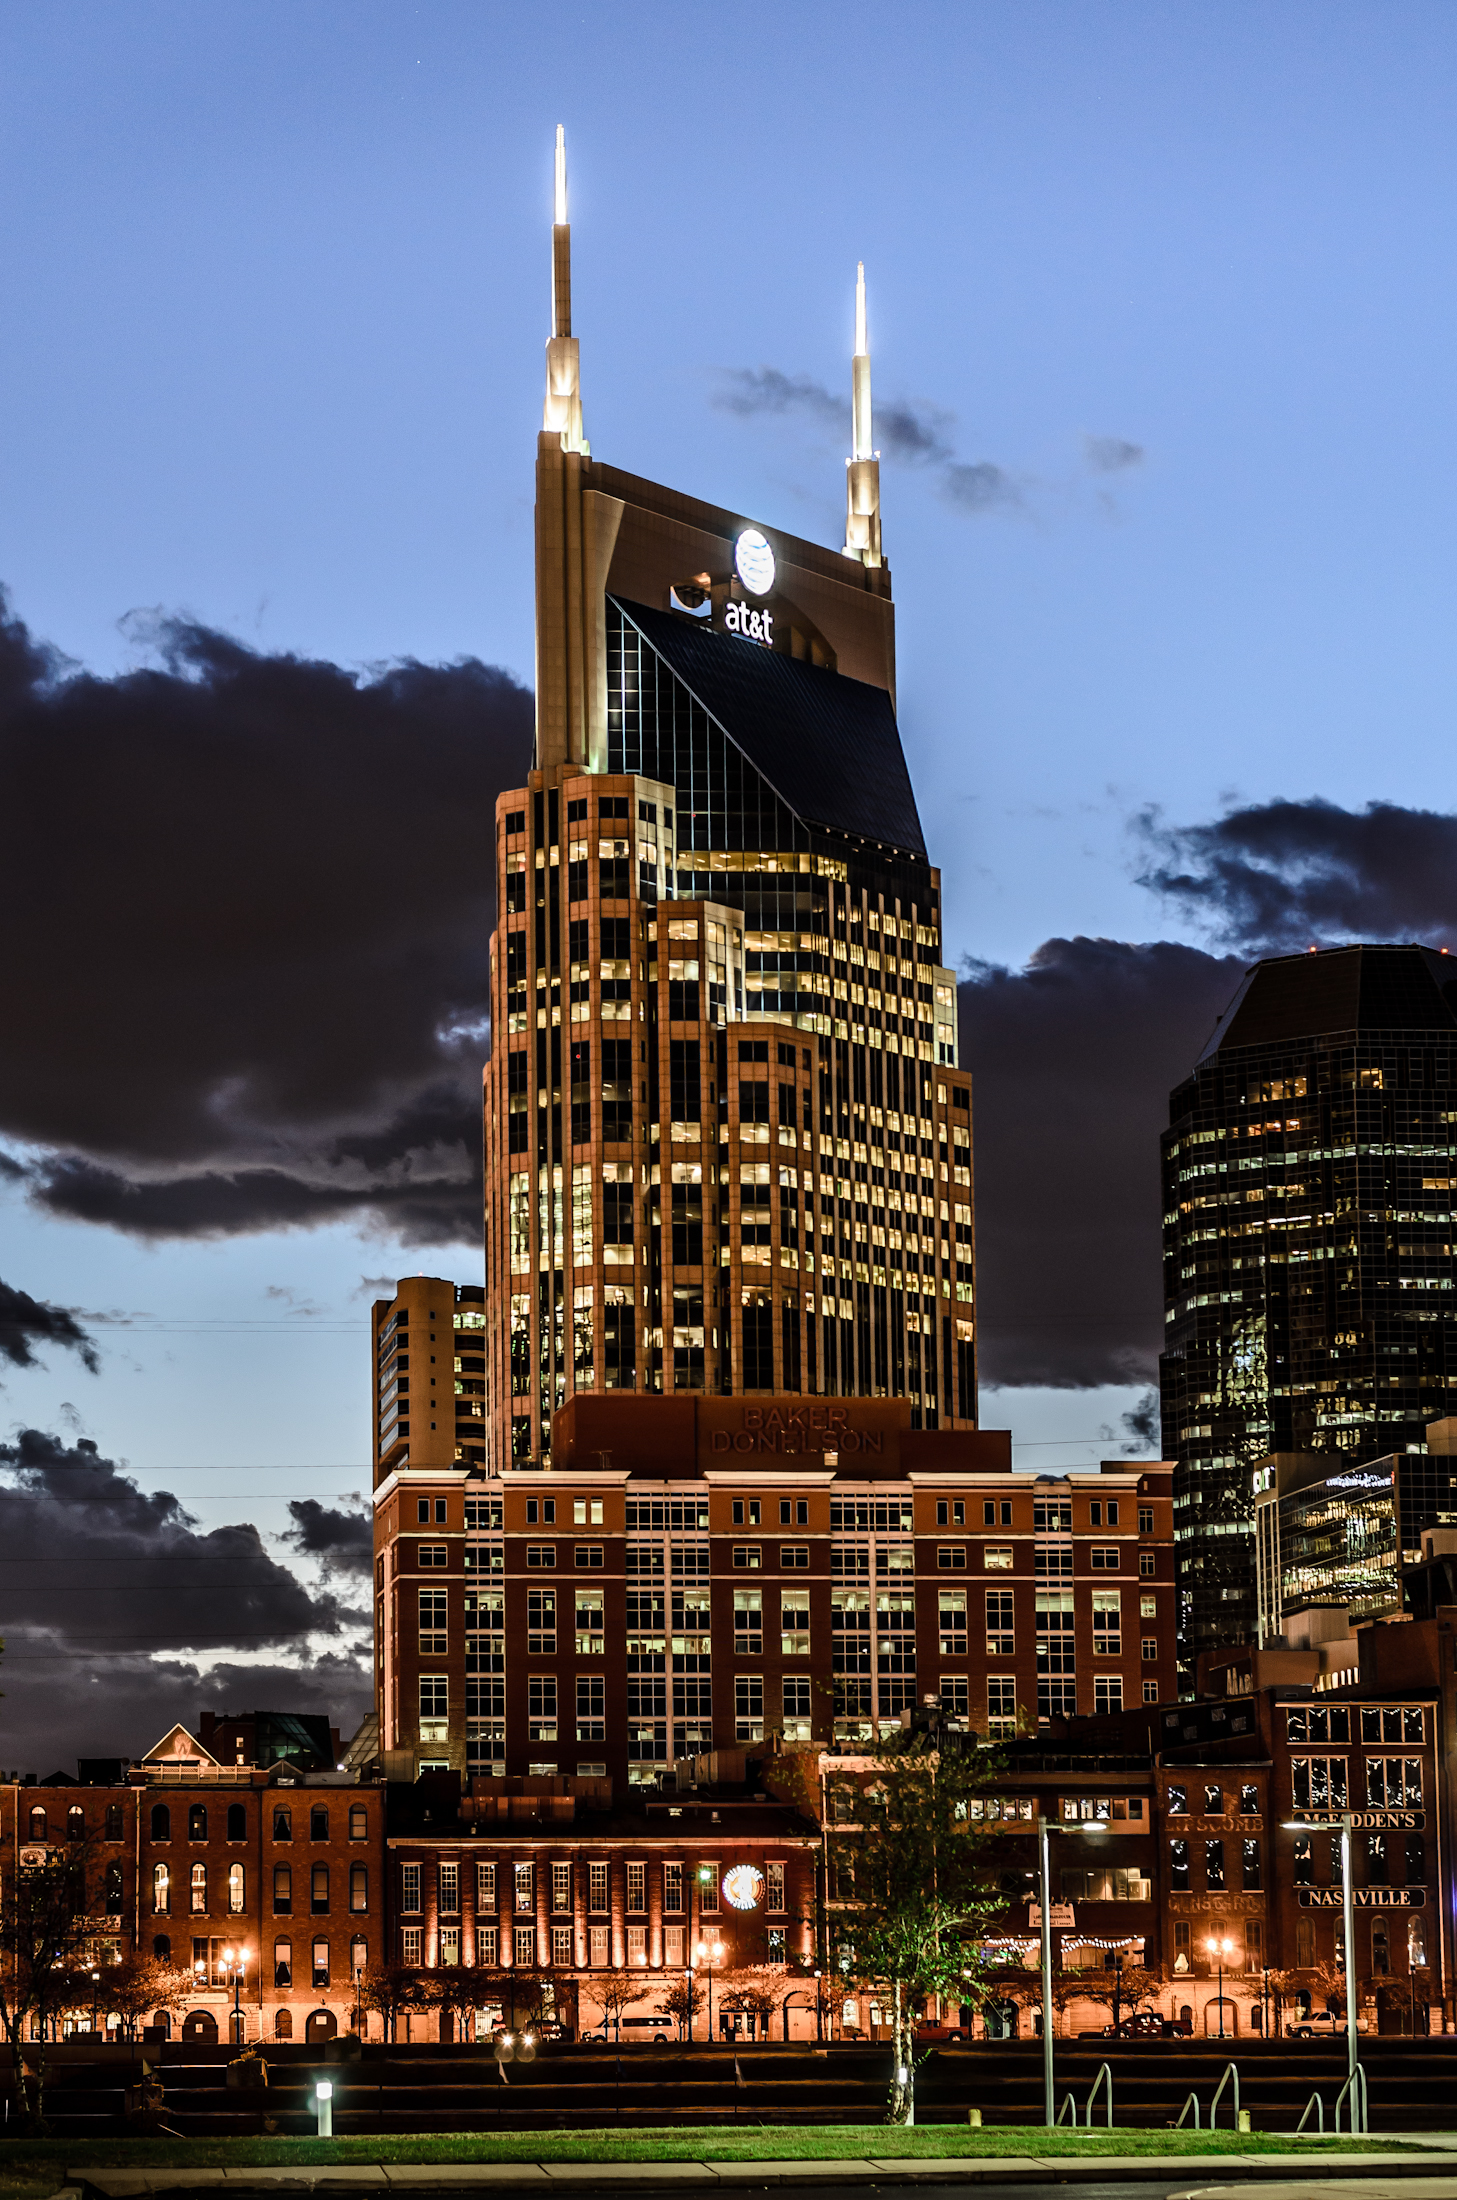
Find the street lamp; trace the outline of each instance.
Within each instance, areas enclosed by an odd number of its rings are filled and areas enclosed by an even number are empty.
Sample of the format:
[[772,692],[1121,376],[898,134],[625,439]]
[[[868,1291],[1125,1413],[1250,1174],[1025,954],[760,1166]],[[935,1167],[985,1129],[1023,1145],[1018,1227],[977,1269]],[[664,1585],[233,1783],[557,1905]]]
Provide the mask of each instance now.
[[1343,1939],[1345,1959],[1348,2079],[1352,2117],[1357,2113],[1355,2079],[1358,2059],[1357,2048],[1353,1899],[1351,1864],[1352,1813],[1348,1810],[1303,1820],[1283,1822],[1283,1829],[1309,1834],[1312,1826],[1340,1827],[1340,1848],[1342,1883]]
[[92,2031],[93,2037],[98,2029],[98,2009],[100,1974],[99,1970],[93,1970],[90,1974],[93,1989],[92,1998]]
[[1056,1824],[1040,1813],[1035,1822],[1038,1836],[1041,1933],[1042,2022],[1045,2114],[1046,2129],[1054,2129],[1056,2124],[1052,2024],[1052,1965],[1049,1836],[1052,1830],[1101,1834],[1108,1830],[1106,1821],[1096,1821]]
[[1223,1976],[1224,1962],[1233,1951],[1233,1941],[1227,1937],[1217,1939],[1211,1936],[1206,1942],[1206,1951],[1218,1961],[1218,1976],[1219,2040],[1224,2040]]
[[823,2010],[821,1980],[821,1972],[817,1969],[814,1973],[817,2034],[817,2042],[823,2045]]
[[707,2009],[709,2044],[714,2044],[712,1994],[713,1966],[723,1955],[722,1943],[716,1940],[711,1945],[700,1940],[695,1951],[699,1960],[706,1963],[708,2003]]
[[232,2021],[232,2043],[236,2046],[243,2045],[243,2029],[240,2005],[240,1990],[246,1967],[246,1950],[242,1948],[235,1949],[231,1946],[223,1949],[221,1960],[225,1974],[231,1975],[234,1988],[234,2007]]

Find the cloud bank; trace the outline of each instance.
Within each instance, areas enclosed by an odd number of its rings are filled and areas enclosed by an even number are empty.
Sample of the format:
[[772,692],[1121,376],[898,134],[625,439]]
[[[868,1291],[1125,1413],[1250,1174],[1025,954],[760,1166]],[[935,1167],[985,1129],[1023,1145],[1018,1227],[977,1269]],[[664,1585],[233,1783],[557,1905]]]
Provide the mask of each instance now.
[[[368,1609],[341,1594],[330,1573],[314,1588],[271,1555],[254,1525],[243,1523],[203,1531],[171,1492],[145,1492],[125,1470],[84,1440],[73,1445],[45,1431],[26,1430],[0,1448],[0,1579],[5,1617],[5,1690],[0,1747],[7,1766],[40,1772],[71,1768],[74,1755],[140,1755],[177,1718],[194,1727],[200,1706],[327,1710],[351,1731],[369,1702]],[[308,1502],[290,1509],[309,1516],[322,1509]]]
[[0,1279],[0,1354],[19,1369],[38,1365],[35,1345],[56,1345],[75,1351],[88,1371],[96,1373],[100,1364],[97,1351],[89,1335],[70,1311],[37,1300]]
[[146,635],[160,662],[108,681],[74,671],[37,643],[0,598],[0,772],[10,815],[34,821],[6,852],[11,905],[33,913],[25,950],[0,971],[0,1134],[41,1152],[27,1167],[32,1196],[51,1211],[147,1237],[206,1236],[348,1218],[416,1246],[479,1242],[479,1063],[487,1048],[488,940],[494,919],[493,806],[498,789],[519,782],[530,761],[532,699],[506,674],[478,663],[390,665],[362,677],[328,663],[260,653],[187,620],[152,620]]

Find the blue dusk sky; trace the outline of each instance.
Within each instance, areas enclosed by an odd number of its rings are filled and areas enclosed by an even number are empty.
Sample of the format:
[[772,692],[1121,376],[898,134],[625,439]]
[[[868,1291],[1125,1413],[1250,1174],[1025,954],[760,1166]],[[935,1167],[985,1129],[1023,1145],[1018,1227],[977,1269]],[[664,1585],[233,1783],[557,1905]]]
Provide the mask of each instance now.
[[[173,623],[234,638],[246,653],[339,665],[362,691],[390,664],[493,666],[531,684],[533,467],[548,316],[552,133],[566,124],[585,421],[597,457],[830,544],[841,541],[855,263],[865,261],[905,747],[943,888],[948,961],[968,965],[962,1021],[978,1082],[982,1317],[1039,1159],[988,1143],[1009,1089],[994,1012],[1056,966],[1082,1019],[1027,1041],[1016,1074],[1052,1076],[1049,1122],[1073,1131],[1087,1091],[1076,1050],[1113,1028],[1081,973],[1099,940],[1121,972],[1138,942],[1194,950],[1170,1037],[1134,1021],[1090,1073],[1105,1118],[1135,1117],[1143,1235],[1125,1261],[1131,1298],[1158,1306],[1157,1112],[1249,953],[1295,942],[1318,906],[1322,935],[1440,936],[1449,864],[1428,899],[1404,900],[1403,831],[1447,833],[1457,661],[1457,410],[1454,406],[1457,16],[1449,5],[845,4],[753,11],[376,0],[72,0],[63,8],[0,3],[0,568],[15,631],[60,654],[35,690],[87,671],[109,687],[151,667],[202,693],[213,676]],[[57,1166],[164,1171],[170,1070],[144,1090],[158,1026],[107,1010],[137,979],[108,934],[160,871],[154,826],[174,793],[165,755],[137,736],[110,757],[114,877],[68,933],[87,869],[70,812],[90,751],[57,714],[9,821],[36,855],[11,937],[66,1031],[27,1086],[0,1120],[13,1174],[0,1182],[6,1282],[92,1319],[99,1371],[54,1347],[5,1370],[4,1420],[88,1439],[212,1527],[245,1518],[277,1535],[300,1495],[334,1505],[368,1485],[366,1305],[382,1281],[416,1269],[479,1280],[479,1244],[399,1229],[386,1207],[130,1228],[126,1206],[53,1195]],[[1108,1449],[1150,1381],[1145,1314],[1112,1354],[993,1354],[983,1418],[1014,1429],[1020,1467],[1086,1463]],[[391,778],[453,774],[455,750],[407,715],[392,745],[308,759],[309,730],[272,752],[257,811],[327,859],[358,763],[385,815],[361,889],[383,937],[418,815],[391,816]],[[460,815],[440,858],[481,894],[495,776],[438,789]],[[1336,885],[1262,934],[1220,854],[1249,878],[1288,871]],[[168,1033],[233,1014],[226,967],[199,962],[165,1012]],[[299,989],[283,1051],[321,1046],[333,1009],[327,962]],[[175,829],[237,853],[238,809],[224,784]],[[130,1086],[139,1127],[117,1146],[104,1128],[112,1081]],[[259,903],[294,921],[261,824]],[[158,954],[206,921],[180,883]],[[1053,1221],[1034,1221],[1018,1259],[1064,1264]],[[187,1131],[176,1166],[224,1166]]]

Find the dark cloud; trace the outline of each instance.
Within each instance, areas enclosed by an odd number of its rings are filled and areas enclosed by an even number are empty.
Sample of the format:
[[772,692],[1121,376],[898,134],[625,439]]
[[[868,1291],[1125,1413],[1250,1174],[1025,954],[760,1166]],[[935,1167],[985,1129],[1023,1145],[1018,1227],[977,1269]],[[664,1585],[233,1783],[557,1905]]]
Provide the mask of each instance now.
[[848,394],[837,398],[822,385],[807,376],[788,376],[775,367],[725,370],[722,386],[712,394],[711,402],[716,408],[745,418],[766,414],[801,413],[848,434],[850,422],[850,403]]
[[1021,971],[974,964],[959,988],[961,1059],[975,1077],[977,1237],[982,1381],[1075,1387],[1153,1381],[1163,1328],[1158,1141],[1172,1086],[1187,1073],[1247,967],[1243,958],[1217,957],[1183,945],[1076,938],[1047,941]]
[[326,1586],[314,1592],[268,1553],[255,1526],[237,1523],[205,1533],[172,1493],[146,1490],[92,1444],[29,1429],[0,1449],[0,1604],[5,1616],[5,1698],[0,1757],[42,1772],[82,1754],[141,1754],[176,1718],[195,1724],[199,1706],[224,1692],[240,1704],[328,1710],[340,1722],[359,1715],[369,1692],[368,1666],[354,1651],[369,1617]]
[[1017,482],[1001,468],[988,461],[974,464],[952,464],[943,473],[941,487],[948,501],[968,512],[981,512],[1018,505],[1023,500]]
[[346,1511],[324,1505],[315,1499],[290,1500],[288,1509],[294,1524],[283,1538],[300,1552],[322,1560],[326,1572],[338,1571],[346,1574],[369,1575],[373,1565],[373,1533],[371,1517],[365,1509]]
[[1225,943],[1255,955],[1353,939],[1457,946],[1457,816],[1377,801],[1353,811],[1314,797],[1233,808],[1217,821],[1191,827],[1170,827],[1152,810],[1138,822],[1150,859],[1140,881]]
[[[953,503],[972,511],[1018,500],[1011,478],[994,465],[956,465],[951,434],[956,416],[924,400],[879,400],[874,407],[874,441],[879,454],[891,461],[929,466],[941,472],[943,489]],[[711,400],[718,408],[741,417],[798,414],[847,438],[851,429],[849,391],[838,397],[808,376],[789,376],[774,367],[729,370]],[[988,477],[979,498],[973,477]],[[1005,485],[1000,493],[986,493],[993,482]]]
[[1136,467],[1142,463],[1145,454],[1143,446],[1115,436],[1086,435],[1084,439],[1084,455],[1090,469],[1099,473],[1114,473]]
[[494,920],[493,803],[530,765],[532,700],[509,676],[472,660],[436,667],[407,662],[359,676],[331,664],[257,652],[193,623],[151,619],[145,634],[160,663],[107,681],[78,673],[35,642],[0,599],[0,766],[10,814],[36,822],[7,851],[10,901],[33,914],[25,948],[0,973],[0,1132],[41,1150],[28,1172],[33,1197],[55,1211],[145,1236],[214,1235],[349,1217],[416,1245],[479,1239],[479,1062],[488,1045],[488,939]]
[[1125,1436],[1124,1451],[1130,1456],[1158,1456],[1162,1447],[1160,1393],[1156,1385],[1145,1390],[1135,1407],[1120,1416]]
[[0,1355],[19,1368],[37,1365],[36,1344],[51,1344],[75,1351],[89,1371],[96,1374],[100,1362],[92,1339],[70,1311],[34,1299],[30,1295],[0,1280]]

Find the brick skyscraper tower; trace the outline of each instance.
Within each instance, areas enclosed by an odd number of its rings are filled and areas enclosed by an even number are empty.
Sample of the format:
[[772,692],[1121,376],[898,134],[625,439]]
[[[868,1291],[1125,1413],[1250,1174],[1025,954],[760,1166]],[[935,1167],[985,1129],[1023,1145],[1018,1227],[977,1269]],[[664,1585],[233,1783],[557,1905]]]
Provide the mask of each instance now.
[[906,1396],[919,1427],[967,1426],[976,1416],[969,1080],[957,1073],[954,973],[942,965],[939,878],[928,859],[897,729],[891,574],[883,561],[861,277],[845,549],[827,550],[608,467],[591,457],[583,430],[577,338],[572,333],[564,151],[559,136],[547,393],[537,460],[537,735],[528,784],[499,798],[495,823],[500,918],[492,955],[493,1050],[485,1075],[487,1451],[493,1466],[550,1459],[552,1415],[581,1390]]

